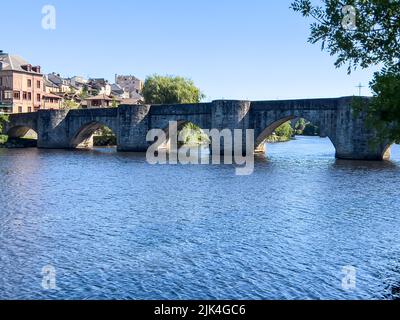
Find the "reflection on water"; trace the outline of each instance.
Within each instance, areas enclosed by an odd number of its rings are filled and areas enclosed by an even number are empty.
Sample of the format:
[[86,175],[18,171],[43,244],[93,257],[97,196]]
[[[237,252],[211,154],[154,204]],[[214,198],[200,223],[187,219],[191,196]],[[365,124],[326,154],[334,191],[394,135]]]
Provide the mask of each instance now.
[[[22,150],[0,150],[0,298],[11,299],[42,298],[65,299],[102,299],[109,298],[132,299],[344,299],[391,299],[399,297],[400,226],[399,213],[400,148],[394,145],[390,162],[343,161],[334,159],[334,149],[328,139],[300,138],[294,141],[267,146],[268,156],[257,156],[254,175],[236,177],[233,166],[195,165],[174,165],[152,166],[147,163],[144,154],[118,153],[112,148],[73,151],[28,149]],[[43,290],[41,269],[49,264],[57,269],[57,290]],[[357,268],[357,288],[351,292],[342,288],[342,268],[349,265]]]

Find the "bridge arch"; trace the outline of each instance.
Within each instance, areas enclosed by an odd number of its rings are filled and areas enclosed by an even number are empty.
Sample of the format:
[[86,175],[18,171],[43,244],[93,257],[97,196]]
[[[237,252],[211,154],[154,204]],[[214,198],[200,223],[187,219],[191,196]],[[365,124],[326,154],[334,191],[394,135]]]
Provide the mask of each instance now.
[[[186,126],[191,124],[200,129],[201,132],[208,129],[209,128],[203,128],[199,122],[193,121],[189,119],[184,119],[178,118],[178,120],[170,120],[168,121],[168,125],[164,126],[162,130],[165,132],[166,141],[161,145],[161,149],[162,148],[170,149],[170,143],[171,139],[169,130],[170,126],[170,122],[176,122],[177,126],[176,126],[178,137],[179,139],[179,135]],[[177,144],[180,144],[179,140]]]
[[385,160],[390,160],[391,154],[391,147],[392,147],[394,143],[389,143],[383,147],[382,150],[382,159]]
[[307,110],[292,110],[285,112],[274,112],[268,111],[267,114],[261,114],[261,119],[258,120],[259,125],[255,127],[255,152],[266,152],[264,147],[266,139],[273,134],[276,129],[285,123],[292,120],[302,118],[314,125],[319,127],[320,131],[319,137],[328,138],[337,151],[335,140],[335,132],[332,132],[332,122],[330,121],[329,114],[322,112],[318,113]]
[[108,128],[116,135],[117,139],[117,145],[118,143],[118,135],[116,129],[111,125],[98,121],[90,121],[80,126],[79,130],[76,130],[74,134],[70,140],[70,148],[77,148],[81,146],[84,147],[93,147],[93,136],[95,132],[104,127]]
[[11,139],[21,138],[25,137],[28,133],[32,133],[33,136],[34,134],[34,138],[37,139],[37,133],[36,128],[33,127],[29,125],[15,125],[15,126],[8,128],[7,132],[6,130],[6,135]]

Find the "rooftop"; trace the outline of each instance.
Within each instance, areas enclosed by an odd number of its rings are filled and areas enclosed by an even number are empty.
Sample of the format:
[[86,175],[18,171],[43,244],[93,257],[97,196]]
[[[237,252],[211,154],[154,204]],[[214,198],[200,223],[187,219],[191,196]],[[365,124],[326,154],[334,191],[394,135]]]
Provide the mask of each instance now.
[[44,97],[52,98],[57,99],[63,99],[59,96],[51,93],[48,93],[44,94]]
[[16,55],[11,55],[0,50],[0,68],[1,70],[10,71],[14,71],[23,72],[27,73],[40,74],[40,67],[34,67],[25,60],[20,57]]
[[[84,100],[98,100],[113,101],[114,99],[110,97],[104,94],[102,94],[92,97],[87,98]],[[117,99],[115,99],[115,100],[119,100]]]

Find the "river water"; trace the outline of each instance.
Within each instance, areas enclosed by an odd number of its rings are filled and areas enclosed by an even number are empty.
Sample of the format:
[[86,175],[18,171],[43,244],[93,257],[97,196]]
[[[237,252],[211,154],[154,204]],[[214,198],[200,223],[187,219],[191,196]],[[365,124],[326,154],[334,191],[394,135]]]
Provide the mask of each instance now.
[[[113,149],[97,149],[89,151],[73,151],[29,149],[13,150],[0,149],[0,298],[5,299],[392,299],[400,296],[400,146],[393,146],[391,162],[364,162],[335,160],[333,147],[328,139],[302,137],[287,143],[268,145],[267,157],[257,156],[254,173],[249,176],[236,176],[234,168],[228,165],[218,166],[149,165],[142,154],[118,153]],[[346,275],[343,269],[352,271],[350,286],[341,284]],[[50,270],[56,272],[55,276],[41,273]]]

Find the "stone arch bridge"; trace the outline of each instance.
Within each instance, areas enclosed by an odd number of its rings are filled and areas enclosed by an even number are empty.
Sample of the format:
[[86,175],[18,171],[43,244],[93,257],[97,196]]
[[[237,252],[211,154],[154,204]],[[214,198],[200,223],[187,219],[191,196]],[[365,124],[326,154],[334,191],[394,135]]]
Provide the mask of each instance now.
[[363,115],[355,117],[352,112],[351,105],[352,97],[326,99],[308,99],[277,101],[254,101],[220,100],[209,103],[169,105],[122,105],[117,108],[101,109],[55,110],[41,110],[34,113],[16,114],[10,115],[10,121],[5,126],[5,131],[11,138],[22,137],[30,128],[38,133],[38,148],[44,148],[69,149],[74,148],[90,138],[95,131],[103,125],[112,129],[117,138],[117,147],[119,151],[145,152],[151,143],[146,141],[146,135],[150,129],[163,129],[167,127],[170,121],[177,121],[181,123],[191,122],[204,129],[254,129],[254,145],[257,150],[263,145],[264,140],[279,126],[286,121],[298,118],[304,118],[321,128],[321,136],[330,138],[336,150],[336,157],[342,159],[381,160],[389,157],[390,143],[383,143],[378,146],[372,147],[370,142],[374,137],[375,133],[366,127]]

